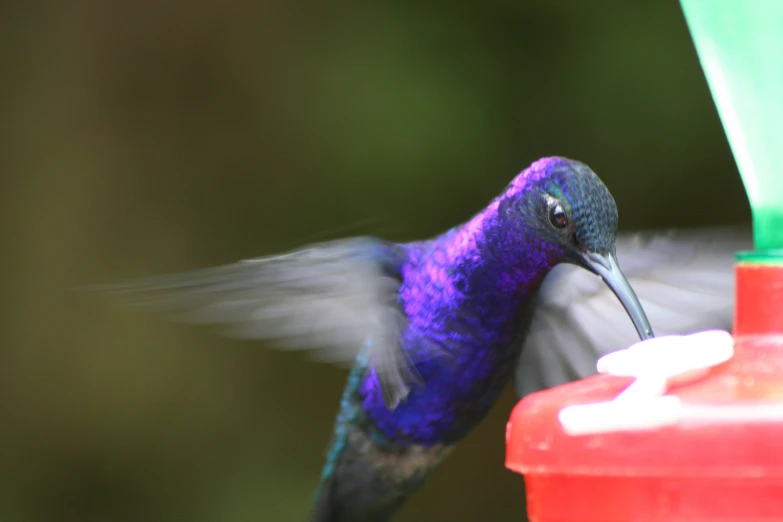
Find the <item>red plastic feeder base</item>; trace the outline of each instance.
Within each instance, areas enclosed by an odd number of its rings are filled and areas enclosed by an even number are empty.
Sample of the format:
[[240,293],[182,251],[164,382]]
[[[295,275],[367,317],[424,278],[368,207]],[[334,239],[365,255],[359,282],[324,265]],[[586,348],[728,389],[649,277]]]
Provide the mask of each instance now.
[[531,522],[545,521],[552,522],[592,522],[725,521],[783,521],[783,479],[697,477],[693,478],[587,476],[532,474],[526,480],[528,499],[528,509]]
[[673,424],[651,429],[572,435],[565,433],[557,417],[565,406],[610,401],[631,382],[630,378],[601,375],[527,396],[516,405],[507,427],[507,468],[525,475],[530,522],[651,522],[656,521],[721,522],[783,522],[783,266],[742,264],[736,266],[737,286],[733,358],[711,369],[703,379],[669,388],[667,394],[677,396],[682,404],[681,414]]

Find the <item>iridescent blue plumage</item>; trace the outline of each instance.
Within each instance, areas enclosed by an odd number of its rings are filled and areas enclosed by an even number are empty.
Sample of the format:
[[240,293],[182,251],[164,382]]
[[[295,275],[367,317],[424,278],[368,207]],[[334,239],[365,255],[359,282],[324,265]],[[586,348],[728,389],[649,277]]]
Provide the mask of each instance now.
[[[597,342],[622,343],[633,341],[626,334],[609,338],[605,332],[623,332],[621,324],[601,329],[602,321],[578,322],[551,291],[544,296],[545,313],[537,307],[544,279],[558,264],[571,263],[601,277],[625,308],[641,338],[653,335],[641,306],[616,264],[617,209],[608,189],[585,164],[555,156],[538,160],[516,177],[497,198],[469,221],[430,240],[401,245],[370,238],[355,238],[315,245],[286,255],[256,259],[187,274],[150,279],[112,289],[167,311],[185,313],[177,316],[188,321],[230,324],[229,335],[277,341],[292,348],[315,348],[320,359],[351,363],[311,522],[380,522],[388,519],[451,449],[484,418],[513,375],[541,383],[562,380],[563,366],[577,368],[574,377],[589,371],[590,357],[575,361],[581,347],[598,353]],[[731,279],[731,256],[736,244],[728,242],[726,270],[716,269],[715,281],[692,293],[716,300],[712,287]],[[718,316],[732,306],[724,300],[704,318],[686,324],[722,328]],[[603,322],[619,322],[619,315],[602,301]],[[677,262],[687,265],[687,249],[679,248]],[[589,289],[588,282],[567,275],[574,284]],[[571,337],[560,334],[560,313]],[[681,331],[687,327],[679,324],[666,333]],[[678,292],[685,287],[678,279]]]
[[[551,268],[562,262],[575,260],[583,249],[605,254],[611,254],[617,226],[617,212],[611,195],[593,172],[582,164],[561,158],[548,158],[535,163],[514,180],[487,208],[468,222],[432,240],[405,245],[406,258],[400,268],[399,305],[408,321],[399,338],[400,348],[405,351],[420,380],[393,409],[389,409],[378,374],[371,366],[366,371],[361,358],[348,382],[337,423],[334,446],[323,474],[324,479],[313,521],[382,521],[416,487],[447,451],[484,418],[512,376],[518,360],[539,286]],[[549,211],[556,201],[571,218],[573,230],[564,234],[550,223]],[[370,482],[378,475],[387,477],[379,491],[364,487],[365,496],[354,494],[358,485]],[[373,449],[348,455],[353,434],[355,447],[369,442]],[[392,458],[394,473],[379,462],[386,458]],[[578,238],[578,249],[568,244],[568,237]],[[363,462],[341,467],[342,460]]]

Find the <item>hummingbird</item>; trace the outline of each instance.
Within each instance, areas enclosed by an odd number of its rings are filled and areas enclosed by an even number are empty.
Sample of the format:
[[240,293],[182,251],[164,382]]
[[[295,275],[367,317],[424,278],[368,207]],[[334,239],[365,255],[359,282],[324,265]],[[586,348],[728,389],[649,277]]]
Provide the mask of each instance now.
[[[101,289],[126,295],[132,302],[169,314],[177,321],[221,325],[226,336],[266,340],[283,349],[309,349],[315,359],[350,366],[309,522],[387,522],[464,437],[483,420],[511,380],[520,396],[593,374],[597,357],[654,335],[649,316],[668,334],[730,325],[733,305],[733,252],[749,243],[749,233],[731,230],[618,235],[618,211],[612,195],[596,174],[584,163],[563,157],[544,157],[519,173],[489,205],[464,223],[430,239],[400,244],[372,237],[355,237],[314,244],[288,253],[172,275],[154,277]],[[641,292],[641,301],[619,265],[619,258]]]

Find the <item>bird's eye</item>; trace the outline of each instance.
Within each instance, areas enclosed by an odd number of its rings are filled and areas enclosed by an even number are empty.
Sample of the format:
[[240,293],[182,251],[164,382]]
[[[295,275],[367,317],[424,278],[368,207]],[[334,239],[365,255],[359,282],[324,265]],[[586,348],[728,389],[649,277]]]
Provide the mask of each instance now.
[[566,228],[568,224],[568,220],[567,215],[563,208],[561,204],[557,203],[550,207],[549,212],[549,218],[550,224],[554,227],[558,229],[562,229]]

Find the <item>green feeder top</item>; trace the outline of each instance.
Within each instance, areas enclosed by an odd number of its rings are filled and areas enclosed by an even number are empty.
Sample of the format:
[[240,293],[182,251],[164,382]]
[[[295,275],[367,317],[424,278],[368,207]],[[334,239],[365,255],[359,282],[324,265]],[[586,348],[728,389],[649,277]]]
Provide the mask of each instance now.
[[753,214],[755,251],[739,257],[744,260],[762,262],[783,262],[783,0],[680,0],[704,72],[744,184]]

